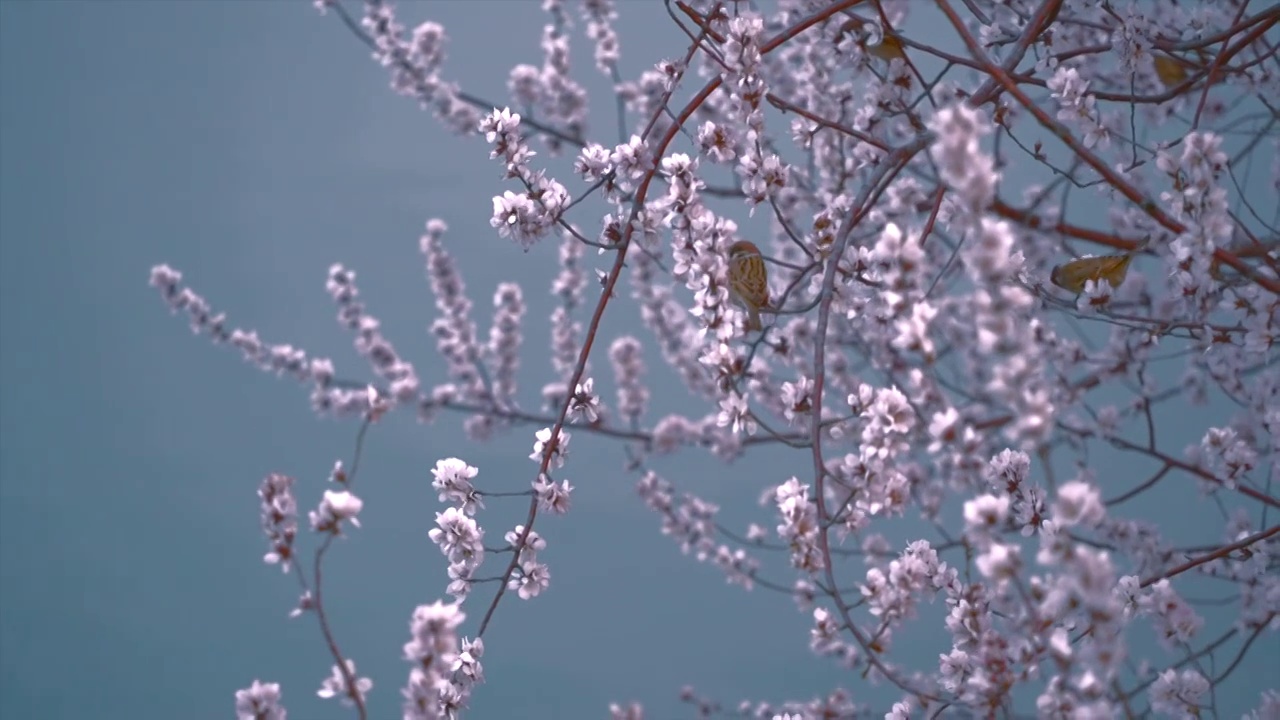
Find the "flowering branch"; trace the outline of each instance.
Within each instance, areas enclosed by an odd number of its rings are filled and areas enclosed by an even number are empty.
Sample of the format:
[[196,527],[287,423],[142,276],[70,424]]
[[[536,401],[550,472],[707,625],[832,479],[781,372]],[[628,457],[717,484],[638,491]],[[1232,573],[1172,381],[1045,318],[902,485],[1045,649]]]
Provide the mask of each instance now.
[[[477,468],[457,457],[436,459],[430,486],[443,505],[427,535],[446,561],[450,601],[419,605],[411,614],[405,718],[458,718],[483,678],[484,639],[508,590],[529,601],[551,583],[539,518],[568,511],[573,486],[561,476],[572,433],[617,446],[639,497],[682,552],[714,568],[736,587],[787,593],[808,616],[811,653],[885,684],[899,701],[837,688],[809,700],[742,701],[741,712],[760,717],[940,717],[954,709],[988,717],[1022,714],[1032,686],[1037,717],[1110,717],[1222,714],[1258,637],[1279,627],[1275,477],[1280,379],[1271,356],[1280,340],[1280,240],[1253,162],[1279,143],[1271,98],[1280,87],[1271,32],[1280,9],[1247,14],[1247,2],[1115,5],[1036,0],[779,2],[774,10],[703,0],[666,0],[667,30],[687,37],[684,53],[625,76],[616,3],[545,1],[539,60],[511,68],[504,102],[483,101],[447,77],[445,27],[429,20],[409,29],[386,0],[363,0],[363,12],[317,0],[374,53],[397,93],[415,99],[451,132],[483,138],[509,186],[492,193],[491,229],[531,254],[556,237],[546,384],[521,391],[535,293],[513,282],[498,283],[483,332],[440,220],[430,220],[419,242],[436,305],[431,331],[445,376],[432,388],[364,305],[350,268],[332,265],[325,285],[372,381],[339,379],[331,362],[231,325],[166,265],[153,268],[150,282],[197,333],[236,348],[249,363],[304,384],[318,413],[362,417],[350,470],[355,475],[367,426],[385,413],[411,406],[424,423],[452,410],[473,441],[495,441],[516,426],[535,425],[533,480],[523,488],[485,488]],[[322,601],[322,559],[344,528],[358,526],[361,505],[340,465],[309,523],[321,537],[296,613],[315,611],[334,667],[318,694],[350,703],[363,719],[371,684],[340,651]],[[767,520],[739,522],[650,463],[650,457],[706,448],[735,486],[756,494]],[[269,561],[291,570],[297,527],[292,478],[274,473],[259,488]],[[601,143],[588,125],[588,88],[574,74],[573,31],[581,27],[614,112]],[[1205,499],[1197,530],[1220,521],[1216,538],[1192,537],[1165,517],[1178,473]],[[918,608],[942,598],[941,646],[922,661],[892,647],[909,625],[936,622]],[[278,685],[256,682],[235,695],[240,718],[283,718]],[[629,290],[653,349],[636,330],[609,337],[604,315]],[[472,639],[458,635],[473,588],[497,582]],[[911,32],[944,19],[966,48],[955,53]],[[535,164],[535,144],[574,156],[569,180]],[[487,534],[480,522],[513,498],[521,522]],[[1131,641],[1136,623],[1149,625],[1168,658],[1152,658]],[[1179,587],[1194,577],[1231,585],[1231,592],[1182,597]],[[679,699],[708,716],[729,707],[687,687]],[[761,447],[810,470],[798,474],[756,459]],[[645,362],[655,349],[677,382],[652,377]],[[1264,693],[1255,718],[1280,713],[1280,693]],[[1181,452],[1168,448],[1170,429],[1197,433]],[[611,374],[593,371],[592,354],[603,341]],[[612,705],[613,718],[640,720],[640,705]],[[732,199],[747,211],[733,218],[711,198]],[[1070,258],[1078,241],[1111,253]],[[580,221],[598,205],[603,217],[593,230]],[[480,572],[485,557],[506,555],[497,570]],[[1271,165],[1271,188],[1280,193],[1280,159]],[[594,272],[601,296],[584,299]]]

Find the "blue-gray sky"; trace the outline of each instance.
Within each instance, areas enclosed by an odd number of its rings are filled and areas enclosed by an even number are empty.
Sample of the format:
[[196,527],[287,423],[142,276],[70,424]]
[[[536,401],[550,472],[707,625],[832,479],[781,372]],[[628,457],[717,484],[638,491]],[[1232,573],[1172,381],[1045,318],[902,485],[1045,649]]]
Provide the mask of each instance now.
[[[146,279],[151,264],[170,262],[233,323],[334,359],[344,377],[369,377],[322,286],[334,261],[353,267],[369,309],[428,384],[444,379],[426,328],[435,313],[416,242],[427,217],[449,222],[448,244],[465,275],[483,333],[497,282],[522,281],[530,304],[522,395],[530,404],[550,373],[545,356],[554,242],[525,254],[488,227],[489,198],[507,187],[480,139],[458,140],[387,86],[387,75],[334,17],[321,17],[304,2],[0,2],[0,549],[0,714],[6,717],[229,718],[234,691],[258,678],[282,683],[291,718],[342,718],[351,713],[314,695],[331,666],[312,618],[287,620],[297,585],[259,560],[267,547],[258,526],[256,487],[268,471],[295,475],[303,511],[315,504],[333,460],[350,458],[356,425],[315,418],[299,385],[262,374],[170,317]],[[643,700],[654,718],[689,717],[675,697],[685,682],[725,702],[811,697],[840,684],[881,707],[891,696],[807,653],[808,620],[785,595],[727,587],[720,572],[683,557],[636,497],[618,445],[575,437],[569,479],[579,488],[569,516],[540,520],[553,586],[535,601],[506,597],[486,640],[488,680],[474,695],[475,717],[600,717],[611,700]],[[455,416],[424,427],[406,413],[373,429],[358,478],[365,525],[329,555],[329,611],[342,647],[374,681],[372,717],[394,717],[408,667],[399,657],[413,606],[443,597],[445,564],[426,535],[440,506],[430,488],[429,468],[441,457],[458,455],[478,466],[485,489],[522,489],[532,478],[532,426],[485,446],[467,443]],[[533,0],[411,4],[410,19],[430,14],[451,31],[449,74],[477,95],[503,102],[507,70],[516,62],[541,63],[537,32],[499,42],[492,17],[511,27],[540,28],[544,18]],[[755,502],[759,481],[736,483],[733,471],[695,451],[659,466],[684,488],[720,503],[742,528]],[[625,2],[622,41],[628,74],[683,49],[660,8]],[[595,97],[593,121],[613,140],[612,105],[579,37],[574,50]],[[524,516],[524,501],[492,502],[482,520],[492,543]],[[784,456],[765,453],[749,470],[777,483],[791,473]],[[609,311],[619,328],[637,327],[635,306],[628,299]],[[468,606],[471,633],[493,589],[480,585]],[[1259,681],[1231,708],[1254,705]]]

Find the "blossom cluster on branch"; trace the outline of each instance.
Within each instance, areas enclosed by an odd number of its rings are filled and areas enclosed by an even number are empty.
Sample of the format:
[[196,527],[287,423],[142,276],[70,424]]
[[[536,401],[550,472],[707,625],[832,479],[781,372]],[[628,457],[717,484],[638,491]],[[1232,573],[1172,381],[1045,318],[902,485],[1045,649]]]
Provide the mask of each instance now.
[[[1238,0],[937,0],[781,0],[764,9],[731,0],[625,4],[625,12],[663,13],[688,50],[628,79],[620,74],[619,10],[611,0],[543,1],[542,64],[513,67],[505,100],[478,99],[448,78],[446,29],[431,20],[409,29],[389,1],[316,0],[371,49],[396,92],[416,100],[447,129],[481,139],[501,170],[488,225],[525,251],[557,253],[547,380],[534,404],[519,389],[528,289],[508,282],[495,289],[490,332],[483,336],[441,220],[429,219],[420,246],[437,310],[430,328],[446,372],[435,385],[382,334],[348,267],[333,265],[326,286],[370,373],[342,380],[332,362],[230,325],[168,265],[153,267],[150,281],[197,332],[236,347],[249,362],[304,383],[318,413],[360,418],[352,469],[339,462],[308,521],[317,545],[309,565],[298,547],[296,480],[270,474],[258,490],[269,561],[297,576],[303,592],[295,614],[315,614],[335,664],[319,694],[348,701],[363,719],[371,687],[329,629],[323,603],[322,558],[354,526],[364,504],[352,487],[364,435],[385,414],[411,406],[424,422],[458,411],[471,439],[532,443],[527,490],[486,494],[480,469],[457,457],[438,459],[430,476],[443,508],[427,533],[447,561],[446,602],[420,605],[411,616],[404,718],[457,718],[483,680],[484,635],[507,590],[530,601],[551,584],[546,541],[534,523],[571,509],[572,436],[619,444],[641,499],[682,552],[718,568],[731,584],[789,594],[810,620],[809,649],[850,676],[890,685],[899,698],[880,707],[846,686],[814,699],[743,700],[731,710],[687,687],[679,695],[700,713],[770,718],[936,718],[961,709],[979,717],[1215,717],[1223,700],[1215,691],[1280,632],[1280,362],[1280,150],[1278,10]],[[732,519],[652,466],[653,457],[703,449],[726,464],[767,448],[794,459],[784,477],[733,474],[761,502],[758,518]],[[1188,547],[1174,529],[1128,511],[1181,482],[1203,494],[1216,543]],[[588,122],[587,80],[575,79],[569,39],[579,23],[616,98],[617,124]],[[767,268],[768,323],[752,332],[730,249],[750,239]],[[279,685],[257,682],[235,695],[240,718],[284,718]],[[895,649],[895,637],[918,623],[936,623],[944,642],[925,664]],[[1181,419],[1201,440],[1185,448],[1168,447],[1169,409],[1183,403],[1212,408]],[[496,545],[485,532],[507,494],[528,503]],[[1232,590],[1225,603],[1199,601],[1184,588],[1190,578],[1211,578]],[[1131,457],[1148,475],[1133,478],[1090,459],[1103,449]],[[645,335],[606,332],[626,305],[637,309]],[[885,538],[898,517],[914,518],[920,536],[903,546]],[[1268,689],[1249,717],[1280,718],[1280,690]],[[651,361],[664,362],[683,387],[647,385]],[[1136,654],[1135,629],[1153,630],[1164,655]],[[614,719],[644,717],[640,702],[609,707]],[[481,617],[474,639],[457,634],[471,613]],[[553,158],[569,153],[572,169],[555,178]],[[496,588],[488,604],[474,604],[481,582]],[[1209,637],[1207,614],[1231,618]]]

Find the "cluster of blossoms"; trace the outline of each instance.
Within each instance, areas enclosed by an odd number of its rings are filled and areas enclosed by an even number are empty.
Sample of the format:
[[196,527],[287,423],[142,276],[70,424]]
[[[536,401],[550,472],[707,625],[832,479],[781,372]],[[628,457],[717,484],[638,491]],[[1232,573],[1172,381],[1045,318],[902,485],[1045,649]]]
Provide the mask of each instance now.
[[792,566],[812,572],[822,569],[824,565],[819,546],[819,537],[820,529],[816,504],[809,496],[809,488],[801,484],[796,478],[792,478],[775,489],[776,502],[782,521],[777,528],[778,535],[787,542],[791,552]]
[[638,426],[648,406],[650,395],[642,380],[645,369],[642,345],[635,337],[623,336],[614,341],[610,348],[609,355],[612,362],[617,390],[617,410],[621,417],[632,427]]
[[669,183],[669,192],[658,204],[665,212],[664,222],[672,230],[672,278],[683,282],[686,289],[693,293],[694,306],[688,312],[701,322],[700,345],[728,341],[740,332],[737,324],[731,321],[736,311],[741,318],[746,316],[730,305],[727,253],[729,248],[740,236],[736,222],[715,215],[702,204],[700,193],[703,183],[697,176],[698,160],[678,152],[662,161],[662,173]]
[[493,147],[491,158],[501,158],[505,164],[507,177],[520,180],[527,189],[522,193],[507,192],[493,198],[493,214],[489,223],[503,237],[510,237],[527,249],[554,227],[570,200],[569,192],[559,183],[547,177],[544,172],[529,170],[529,161],[536,153],[530,150],[519,133],[520,115],[505,109],[492,113],[483,120],[481,130]]
[[482,499],[470,481],[478,475],[478,470],[455,457],[438,461],[432,472],[434,479],[432,485],[438,492],[440,502],[452,504],[444,512],[436,514],[436,527],[429,532],[429,536],[449,561],[448,573],[451,580],[447,591],[461,602],[470,592],[472,575],[484,560],[483,531],[474,519],[476,512],[484,507]]
[[[1031,709],[1040,717],[1121,717],[1139,708],[1182,718],[1218,713],[1219,688],[1252,647],[1280,630],[1279,538],[1258,506],[1280,506],[1271,489],[1280,457],[1280,376],[1273,362],[1280,317],[1275,228],[1236,171],[1272,128],[1264,124],[1245,145],[1227,130],[1255,126],[1218,92],[1224,85],[1265,107],[1280,87],[1273,49],[1261,38],[1275,18],[1234,3],[1122,4],[965,1],[966,18],[946,1],[925,10],[902,0],[868,5],[783,0],[772,14],[696,0],[671,8],[691,38],[687,54],[623,79],[614,2],[578,3],[596,69],[611,81],[622,116],[616,143],[589,139],[587,89],[572,77],[570,12],[561,0],[547,0],[541,65],[517,64],[508,76],[509,105],[483,103],[444,78],[445,28],[430,21],[408,31],[389,2],[367,0],[360,27],[396,91],[414,98],[452,130],[482,138],[513,188],[492,197],[491,228],[526,252],[559,235],[544,414],[522,409],[518,376],[534,294],[511,282],[495,288],[491,328],[483,336],[439,219],[430,221],[420,243],[438,312],[430,328],[448,378],[429,388],[363,304],[352,269],[334,264],[326,285],[374,383],[338,380],[331,362],[232,328],[167,265],[152,269],[151,283],[195,331],[238,348],[252,364],[307,384],[317,410],[373,420],[409,404],[427,421],[444,411],[463,411],[469,437],[485,441],[519,423],[535,426],[529,517],[567,512],[574,487],[563,477],[571,434],[620,439],[640,497],[684,553],[717,566],[731,584],[791,593],[808,617],[811,652],[902,691],[902,698],[867,705],[840,688],[814,700],[740,703],[749,718],[934,717],[953,707],[988,716]],[[432,486],[444,507],[428,535],[446,560],[450,604],[420,605],[412,616],[405,718],[456,718],[483,677],[483,631],[504,590],[527,601],[550,586],[545,539],[526,521],[503,533],[506,546],[485,548],[478,469],[455,457],[437,461]],[[767,517],[735,537],[717,504],[680,489],[649,462],[691,447],[704,448],[757,491]],[[1166,493],[1180,475],[1222,512],[1218,544],[1181,547],[1188,537],[1123,505],[1146,493]],[[296,482],[274,473],[258,489],[269,562],[298,573]],[[751,240],[767,260],[770,324],[749,336],[726,255],[739,240]],[[308,521],[324,546],[358,523],[363,504],[340,465]],[[1235,416],[1206,418],[1182,453],[1164,447],[1166,403],[1217,398],[1234,401]],[[459,636],[486,554],[512,554],[475,640]],[[319,693],[363,708],[372,684],[339,653]],[[971,58],[941,52],[905,35],[909,12],[924,12],[959,35]],[[938,648],[920,668],[891,659],[908,626],[939,622]],[[1233,585],[1230,628],[1214,639],[1219,617],[1182,585],[1191,576]],[[278,686],[256,682],[235,696],[239,717],[284,718]],[[604,304],[634,302],[653,347],[633,333],[604,338]],[[553,157],[570,147],[578,196],[537,165],[539,139]],[[1157,468],[1134,482],[1096,459],[1104,451],[1138,455]],[[763,471],[746,456],[762,448],[795,450],[796,468]],[[1092,272],[1074,289],[1059,282],[1069,256],[1128,272]],[[606,207],[597,235],[583,234],[572,217],[592,194]],[[647,386],[649,350],[671,370],[682,392]],[[1136,624],[1151,628],[1165,653],[1153,658],[1132,641]],[[715,195],[741,200],[750,223],[721,215]],[[723,710],[688,687],[680,699],[706,715]],[[614,384],[591,366],[595,346],[606,347]],[[1266,692],[1252,717],[1280,713],[1280,694]],[[1212,670],[1230,639],[1241,653],[1225,673]],[[918,521],[913,540],[890,540],[892,523]],[[677,395],[698,409],[650,416]],[[296,614],[322,611],[306,582]],[[1076,243],[1109,246],[1111,255],[1080,258]],[[612,705],[612,717],[639,720],[642,706]],[[1178,385],[1167,381],[1167,362],[1187,363]],[[779,133],[771,107],[793,115]],[[322,12],[345,13],[336,0],[319,0]],[[792,583],[769,580],[770,572],[794,572]],[[1280,187],[1280,161],[1273,163],[1270,189]],[[938,620],[921,603],[942,599]],[[765,547],[789,562],[762,562]]]
[[338,320],[341,325],[356,333],[355,346],[362,356],[368,359],[373,370],[386,384],[390,398],[396,402],[410,402],[418,397],[420,384],[412,364],[402,359],[394,346],[380,331],[380,321],[366,313],[363,303],[359,302],[359,291],[355,281],[355,273],[338,264],[330,266],[326,289],[339,308]]
[[[385,2],[368,2],[361,24],[374,44],[373,58],[391,73],[390,87],[396,93],[417,99],[422,106],[430,109],[443,124],[456,130],[471,130],[479,119],[477,112],[462,98],[458,87],[441,76],[440,71],[446,58],[447,37],[443,26],[434,22],[423,22],[406,35],[404,25],[398,21],[393,4]],[[321,10],[330,5],[338,6],[337,0],[319,0]]]
[[289,375],[302,382],[312,384],[312,405],[318,412],[342,415],[361,414],[370,410],[370,394],[364,385],[355,389],[334,385],[335,369],[332,361],[326,358],[310,358],[305,351],[288,344],[265,344],[256,331],[227,327],[225,313],[214,314],[208,301],[188,287],[182,286],[183,274],[167,265],[158,265],[151,269],[150,284],[159,290],[173,312],[186,312],[193,333],[208,335],[213,342],[236,347],[245,359],[265,371],[281,375]]
[[432,392],[435,400],[456,399],[466,402],[480,402],[487,396],[480,365],[481,353],[475,324],[471,317],[472,304],[466,293],[465,284],[444,244],[444,235],[448,226],[440,219],[433,219],[426,224],[426,231],[420,238],[419,247],[426,260],[426,270],[439,315],[429,327],[437,342],[437,352],[447,361],[447,371],[452,383],[438,387]]
[[279,683],[263,683],[255,679],[249,687],[237,691],[235,695],[235,708],[238,720],[287,720],[287,711],[281,704],[281,693]]
[[[262,527],[272,548],[263,558],[267,564],[279,564],[287,574],[295,569],[297,522],[297,504],[293,490],[295,478],[273,472],[264,478],[258,490]],[[360,527],[358,516],[363,507],[363,501],[348,489],[350,479],[341,462],[336,462],[329,479],[342,489],[325,489],[318,507],[309,512],[310,527],[316,533],[337,537],[341,535],[344,524]],[[317,694],[323,698],[339,698],[348,703],[362,706],[364,697],[372,687],[372,679],[357,677],[354,661],[348,658],[334,666],[330,677],[324,680]],[[236,694],[237,712],[241,718],[284,720],[286,712],[279,704],[280,698],[279,685],[263,684],[255,680],[253,685]],[[296,573],[304,590],[297,606],[290,614],[292,618],[308,612],[320,611],[302,570],[297,568]]]
[[1210,274],[1214,249],[1230,241],[1233,233],[1225,189],[1216,184],[1225,167],[1228,157],[1220,150],[1221,138],[1213,134],[1191,133],[1184,140],[1179,158],[1164,149],[1157,156],[1157,166],[1168,175],[1173,189],[1162,193],[1161,200],[1172,209],[1174,218],[1187,224],[1187,230],[1172,241],[1168,257],[1172,282],[1183,302],[1182,311],[1204,317],[1211,307],[1214,285]]
[[481,639],[459,641],[456,631],[466,617],[457,604],[444,604],[438,601],[430,605],[420,605],[414,610],[410,624],[410,641],[404,645],[403,658],[412,664],[407,685],[402,689],[404,717],[408,720],[435,720],[453,717],[464,708],[474,685],[484,681],[481,661],[484,645]]
[[373,685],[372,680],[366,677],[361,678],[356,675],[356,668],[353,660],[346,659],[341,667],[335,665],[332,669],[331,675],[323,681],[320,689],[317,693],[319,697],[327,699],[340,698],[344,704],[352,705],[363,702]]
[[297,531],[297,506],[292,490],[294,478],[282,474],[272,473],[263,480],[258,492],[261,503],[262,527],[271,545],[271,549],[263,558],[269,564],[280,564],[285,572],[289,570],[293,557],[293,546]]
[[637,482],[636,488],[639,495],[648,507],[662,516],[662,533],[677,541],[683,554],[691,554],[700,562],[711,561],[725,573],[727,581],[750,590],[754,585],[754,576],[761,563],[742,548],[733,548],[726,544],[716,542],[717,532],[716,517],[719,510],[717,506],[691,494],[676,498],[670,483],[651,470]]
[[1098,145],[1105,147],[1109,140],[1109,131],[1099,118],[1094,95],[1088,93],[1088,81],[1082,78],[1076,68],[1059,66],[1048,84],[1053,99],[1057,101],[1060,108],[1056,117],[1068,127],[1081,133],[1083,145],[1087,148],[1092,148]]

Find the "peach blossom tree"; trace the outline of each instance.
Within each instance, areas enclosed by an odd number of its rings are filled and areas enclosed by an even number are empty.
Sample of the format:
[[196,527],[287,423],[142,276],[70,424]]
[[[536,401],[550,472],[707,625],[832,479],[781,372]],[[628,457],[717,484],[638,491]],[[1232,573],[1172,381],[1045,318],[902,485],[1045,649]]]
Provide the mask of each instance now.
[[[450,79],[446,27],[428,20],[411,28],[389,1],[317,0],[323,20],[343,23],[389,73],[391,89],[419,105],[502,169],[492,188],[492,235],[559,259],[542,403],[522,404],[518,391],[527,287],[505,282],[495,290],[488,334],[482,335],[443,220],[427,219],[419,247],[436,305],[430,328],[448,377],[431,386],[383,333],[348,266],[333,265],[326,286],[368,369],[340,374],[331,361],[231,324],[166,264],[151,269],[151,283],[195,331],[234,348],[257,367],[300,381],[318,413],[352,419],[356,455],[334,466],[327,489],[269,474],[258,489],[268,555],[301,585],[296,615],[316,617],[334,668],[318,689],[365,719],[372,682],[342,650],[324,607],[323,559],[361,517],[357,469],[364,435],[387,413],[416,413],[425,423],[453,413],[475,441],[525,443],[530,459],[526,489],[507,499],[484,489],[476,465],[456,457],[432,459],[440,507],[428,536],[449,563],[439,598],[412,611],[402,692],[404,718],[458,718],[483,682],[484,634],[504,603],[535,600],[552,580],[538,526],[573,508],[571,437],[615,443],[663,534],[745,591],[790,593],[811,622],[808,643],[817,661],[894,688],[898,702],[877,708],[838,686],[822,698],[713,699],[682,692],[698,713],[770,718],[1050,717],[1054,718],[1217,717],[1219,687],[1232,673],[1262,672],[1280,631],[1280,495],[1274,487],[1280,458],[1280,171],[1278,7],[1238,0],[882,0],[678,1],[545,0],[540,62],[511,68],[505,98],[478,98]],[[710,452],[760,505],[756,517],[725,517],[677,476],[660,476],[652,457]],[[1136,501],[1188,483],[1199,490],[1216,544],[1186,546],[1175,529],[1128,513]],[[728,247],[750,238],[767,260],[770,302],[762,331],[749,331],[728,287]],[[618,25],[626,13],[659,13],[687,49],[676,57],[639,57],[649,70],[624,78]],[[235,694],[239,718],[284,718],[279,685],[257,682]],[[895,651],[895,634],[924,622],[943,643],[922,664]],[[583,73],[601,73],[615,90],[616,117],[590,122]],[[743,459],[766,447],[791,454],[790,476],[758,476]],[[1093,459],[1102,449],[1141,460],[1147,474],[1118,473]],[[1198,443],[1172,448],[1165,438],[1171,411],[1193,426]],[[608,320],[620,304],[639,309],[643,333],[615,332]],[[1253,718],[1280,718],[1280,691],[1252,698]],[[1184,589],[1195,578],[1212,578],[1227,600],[1199,600]],[[682,386],[649,385],[646,362],[664,362]],[[572,34],[589,39],[594,63],[571,63]],[[1135,630],[1156,634],[1162,653],[1134,652]],[[642,704],[619,698],[613,718],[643,718]],[[908,519],[916,539],[901,545],[885,535]],[[700,414],[673,412],[675,396],[701,404]],[[1230,612],[1220,628],[1205,622],[1208,607]],[[473,637],[459,635],[465,617],[480,618]],[[308,511],[299,545],[299,502]]]

